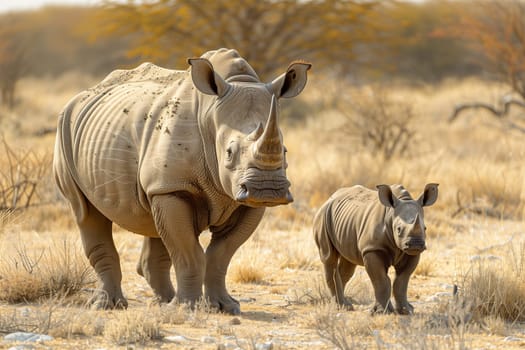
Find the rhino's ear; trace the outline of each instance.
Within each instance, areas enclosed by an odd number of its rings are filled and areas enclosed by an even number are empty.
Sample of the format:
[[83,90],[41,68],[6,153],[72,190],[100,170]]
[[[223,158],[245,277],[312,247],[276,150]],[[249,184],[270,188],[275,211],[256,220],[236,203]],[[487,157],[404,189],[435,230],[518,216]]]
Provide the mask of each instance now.
[[378,189],[378,193],[379,199],[382,204],[387,207],[395,207],[399,201],[399,200],[393,193],[390,186],[388,185],[383,184],[381,185],[377,185],[376,188]]
[[278,97],[282,97],[289,98],[297,96],[301,92],[305,86],[307,81],[307,72],[311,67],[311,63],[301,62],[292,62],[286,72],[271,82],[269,86],[270,91]]
[[206,58],[189,58],[187,63],[191,65],[191,74],[192,80],[196,88],[202,93],[210,95],[216,95],[220,97],[224,96],[230,88],[230,85],[214,71],[212,64]]
[[438,184],[434,183],[430,183],[425,186],[425,187],[424,191],[418,199],[418,203],[422,206],[429,206],[433,205],[436,201],[438,197]]

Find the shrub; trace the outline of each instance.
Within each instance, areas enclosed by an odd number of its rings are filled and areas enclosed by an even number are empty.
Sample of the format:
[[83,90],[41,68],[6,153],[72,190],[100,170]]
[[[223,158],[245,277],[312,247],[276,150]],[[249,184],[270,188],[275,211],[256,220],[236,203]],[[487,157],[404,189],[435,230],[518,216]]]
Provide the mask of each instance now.
[[385,87],[370,87],[368,90],[351,94],[349,101],[340,99],[338,109],[346,118],[346,122],[342,129],[345,135],[358,139],[365,148],[370,150],[374,154],[380,154],[386,161],[397,155],[404,155],[409,151],[409,147],[415,147],[416,133],[411,123],[414,118],[413,107],[408,100],[395,100]]
[[38,194],[37,188],[43,179],[45,179],[49,172],[51,161],[51,157],[47,154],[41,155],[33,151],[16,151],[10,147],[6,140],[2,140],[4,157],[3,164],[0,164],[0,210],[13,210],[19,208],[27,208],[33,203]]
[[160,322],[161,318],[154,314],[152,318],[151,310],[146,309],[144,310],[130,310],[114,313],[115,317],[111,320],[106,321],[106,324],[103,333],[105,338],[114,343],[119,345],[139,343],[143,344],[150,340],[160,339],[162,337],[160,332],[161,324]]
[[509,244],[508,252],[502,260],[486,259],[480,258],[473,262],[465,277],[464,286],[464,298],[473,303],[473,310],[482,316],[496,317],[511,322],[521,322],[525,321],[525,242],[515,245]]
[[0,261],[0,300],[12,303],[30,302],[45,298],[54,298],[72,295],[78,293],[85,287],[92,284],[95,280],[93,271],[77,247],[69,241],[65,240],[60,244],[55,243],[50,249],[44,249],[37,253],[29,254],[24,246],[17,247],[12,255],[3,256]]

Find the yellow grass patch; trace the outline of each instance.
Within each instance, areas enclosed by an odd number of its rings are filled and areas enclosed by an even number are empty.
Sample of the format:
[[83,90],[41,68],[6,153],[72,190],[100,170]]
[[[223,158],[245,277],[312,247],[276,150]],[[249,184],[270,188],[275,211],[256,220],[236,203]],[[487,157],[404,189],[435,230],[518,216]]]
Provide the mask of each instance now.
[[87,286],[92,284],[95,280],[93,271],[82,254],[78,245],[65,238],[62,242],[52,242],[50,246],[36,251],[30,250],[23,244],[16,245],[0,258],[0,300],[12,303],[30,302],[45,298],[53,298],[72,295],[79,292]]
[[464,295],[465,300],[472,303],[473,310],[483,316],[497,317],[512,322],[521,322],[525,321],[525,241],[517,244],[512,242],[506,246],[505,254],[500,257],[496,256],[485,256],[481,255],[478,259],[474,261],[465,276]]

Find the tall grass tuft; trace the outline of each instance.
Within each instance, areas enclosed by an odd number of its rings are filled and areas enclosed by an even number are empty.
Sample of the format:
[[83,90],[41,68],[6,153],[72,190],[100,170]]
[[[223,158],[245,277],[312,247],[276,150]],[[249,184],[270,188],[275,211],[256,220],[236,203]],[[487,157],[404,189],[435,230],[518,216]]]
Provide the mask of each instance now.
[[260,284],[264,283],[265,272],[264,257],[260,255],[263,254],[258,247],[254,248],[256,253],[247,253],[246,250],[242,250],[238,256],[234,260],[230,269],[229,275],[234,282]]
[[23,245],[16,247],[13,253],[3,255],[0,259],[0,300],[10,303],[25,303],[45,299],[69,296],[78,293],[87,286],[95,282],[94,272],[88,264],[76,245],[65,239],[60,243],[56,243],[49,248],[43,249],[38,252],[29,253]]
[[[140,343],[138,344],[144,344],[148,341],[162,338],[160,330],[161,326],[161,318],[156,315],[152,315],[151,309],[147,309],[143,310],[128,310],[124,312],[118,312],[114,314],[114,318],[107,321],[103,333],[104,337],[111,342],[119,345]],[[152,311],[154,314],[159,312]]]
[[465,298],[473,303],[474,312],[482,316],[495,317],[512,322],[521,322],[525,321],[525,241],[515,245],[510,244],[506,255],[500,261],[496,260],[480,259],[474,262],[465,277],[464,288],[464,292]]

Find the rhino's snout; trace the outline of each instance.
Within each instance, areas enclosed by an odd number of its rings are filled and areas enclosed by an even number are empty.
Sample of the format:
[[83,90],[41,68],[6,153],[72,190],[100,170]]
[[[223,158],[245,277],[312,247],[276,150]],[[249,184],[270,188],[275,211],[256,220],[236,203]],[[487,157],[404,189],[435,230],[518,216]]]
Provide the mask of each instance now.
[[249,206],[257,207],[266,206],[274,206],[287,204],[293,202],[293,198],[288,188],[289,185],[283,188],[263,187],[259,187],[253,184],[248,183],[240,184],[240,188],[235,199],[240,202]]
[[290,183],[282,170],[263,170],[256,168],[248,168],[239,179],[235,196],[236,200],[241,203],[252,207],[273,206],[287,204],[294,200],[289,190]]
[[416,255],[426,250],[426,244],[424,239],[420,238],[410,237],[404,242],[403,251],[408,254],[411,255]]

